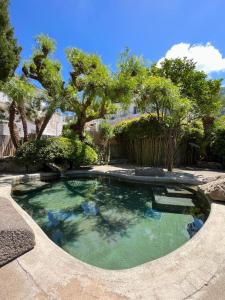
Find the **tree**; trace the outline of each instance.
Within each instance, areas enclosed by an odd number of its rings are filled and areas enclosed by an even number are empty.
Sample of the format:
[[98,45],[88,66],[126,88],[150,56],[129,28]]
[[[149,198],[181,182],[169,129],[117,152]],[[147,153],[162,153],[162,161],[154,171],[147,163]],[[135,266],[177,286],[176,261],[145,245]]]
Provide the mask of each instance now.
[[109,163],[110,157],[110,140],[113,138],[114,134],[113,126],[108,123],[109,122],[104,121],[99,124],[99,126],[98,130],[100,141],[100,147],[102,148],[103,160],[105,163]]
[[108,69],[97,55],[87,54],[76,48],[71,48],[66,51],[68,61],[69,61],[72,67],[70,74],[70,80],[68,85],[65,90],[66,98],[65,96],[66,101],[63,106],[64,110],[72,110],[76,115],[76,122],[70,126],[82,141],[84,137],[84,128],[86,123],[95,119],[99,119],[104,118],[106,114],[112,113],[115,111],[115,107],[112,102],[113,92],[113,82],[112,77]]
[[203,123],[205,135],[207,135],[208,132],[213,123],[215,117],[220,110],[221,104],[220,89],[221,91],[221,80],[215,80],[207,79],[207,75],[202,71],[196,70],[196,63],[192,60],[185,58],[181,59],[177,58],[175,59],[166,59],[161,62],[159,67],[155,64],[151,67],[151,71],[152,75],[164,77],[169,79],[176,85],[180,88],[180,92],[182,97],[191,99],[193,105],[192,114],[193,118],[201,118]]
[[179,88],[174,85],[171,80],[161,77],[151,76],[147,76],[139,86],[137,95],[136,96],[136,102],[139,108],[140,109],[145,112],[156,112],[158,120],[160,119],[163,120],[165,119],[167,115],[173,115],[172,112],[174,108],[176,102],[179,101],[180,95]]
[[46,101],[47,110],[39,131],[37,134],[37,139],[40,139],[47,125],[56,109],[60,106],[64,98],[64,82],[61,75],[61,65],[58,61],[54,60],[51,56],[55,50],[55,42],[47,36],[43,35],[39,35],[36,39],[36,45],[33,53],[31,59],[24,64],[22,70],[25,76],[40,83],[43,88],[46,92],[47,96]]
[[33,54],[30,60],[24,64],[22,69],[25,76],[40,83],[47,94],[46,104],[47,108],[45,117],[43,121],[40,129],[37,135],[37,139],[40,139],[45,128],[56,109],[60,108],[64,111],[71,111],[75,113],[76,117],[76,121],[71,127],[78,136],[83,140],[85,123],[95,119],[102,118],[107,114],[115,111],[115,107],[112,102],[112,99],[115,98],[113,79],[108,69],[97,55],[87,54],[78,49],[74,48],[67,49],[66,54],[72,68],[69,82],[66,86],[61,75],[61,64],[51,57],[55,50],[55,42],[47,36],[39,35],[36,39],[36,46]]
[[140,94],[140,88],[142,83],[150,73],[149,69],[144,59],[140,56],[132,55],[129,49],[125,49],[121,54],[118,61],[117,66],[117,71],[114,77],[114,90],[117,97],[118,97],[125,107],[128,106],[132,102],[136,101],[136,96]]
[[[14,37],[14,31],[10,24],[8,10],[9,0],[0,0],[0,67],[1,65],[0,76],[1,89],[2,91],[2,86],[4,82],[6,82],[13,76],[16,69],[19,64],[20,58],[20,53],[22,49],[21,47],[17,46],[17,41]],[[12,140],[14,145],[17,146],[19,137],[18,133],[16,130],[16,126],[14,121],[16,116],[16,104],[14,100],[12,100],[9,110],[10,121],[9,124],[10,128],[10,132],[12,135]]]
[[25,81],[21,78],[15,77],[13,77],[3,85],[3,92],[7,95],[13,100],[10,106],[9,111],[9,122],[8,124],[12,141],[16,149],[19,145],[20,140],[19,136],[15,123],[15,117],[18,110],[19,113],[21,118],[23,129],[24,134],[24,138],[23,140],[24,142],[28,141],[28,133],[26,113],[25,103],[34,96],[34,87],[30,84]]
[[172,171],[175,153],[177,142],[177,137],[181,126],[181,122],[186,118],[191,108],[191,102],[186,98],[182,98],[180,94],[179,88],[172,83],[171,80],[161,77],[149,76],[143,81],[139,90],[139,95],[136,96],[136,101],[140,110],[145,111],[156,112],[158,120],[161,120],[167,124],[168,128],[168,138],[167,165],[168,171]]
[[46,100],[48,97],[44,91],[39,89],[36,89],[34,94],[32,98],[28,100],[25,104],[26,108],[26,116],[28,120],[35,123],[36,131],[36,138],[41,128],[43,122],[45,118],[46,112],[48,108],[46,104]]
[[20,59],[20,53],[22,49],[21,47],[17,46],[17,41],[14,37],[14,31],[10,24],[8,9],[9,1],[7,0],[0,0],[0,64],[1,68],[0,75],[0,81],[4,82],[14,75],[14,73],[19,63]]

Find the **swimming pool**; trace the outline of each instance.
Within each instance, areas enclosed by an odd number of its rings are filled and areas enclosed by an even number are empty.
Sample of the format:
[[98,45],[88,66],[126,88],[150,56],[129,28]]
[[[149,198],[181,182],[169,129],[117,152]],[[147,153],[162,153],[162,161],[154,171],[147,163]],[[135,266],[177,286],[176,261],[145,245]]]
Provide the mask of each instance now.
[[133,267],[166,255],[186,242],[202,227],[208,216],[209,210],[207,203],[190,190],[176,186],[163,185],[159,186],[146,184],[122,182],[108,177],[100,176],[94,177],[88,176],[84,177],[77,177],[70,180],[64,180],[53,182],[41,191],[37,191],[14,197],[19,204],[28,212],[43,230],[54,242],[76,258],[95,266],[106,269],[124,269]]

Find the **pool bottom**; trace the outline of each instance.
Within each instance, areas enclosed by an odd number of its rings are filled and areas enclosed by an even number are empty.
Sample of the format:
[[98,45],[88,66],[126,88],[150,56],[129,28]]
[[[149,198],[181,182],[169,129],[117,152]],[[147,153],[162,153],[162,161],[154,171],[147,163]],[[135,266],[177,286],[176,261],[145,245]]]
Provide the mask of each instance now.
[[205,222],[207,215],[207,211],[195,195],[184,189],[165,186],[153,186],[130,183],[125,183],[102,177],[95,178],[76,178],[72,180],[56,182],[42,191],[30,193],[16,198],[18,202],[33,218],[53,241],[73,256],[89,264],[106,269],[124,269],[134,267],[165,255],[179,247],[190,239],[191,234],[188,230],[188,224],[192,224],[195,219]]

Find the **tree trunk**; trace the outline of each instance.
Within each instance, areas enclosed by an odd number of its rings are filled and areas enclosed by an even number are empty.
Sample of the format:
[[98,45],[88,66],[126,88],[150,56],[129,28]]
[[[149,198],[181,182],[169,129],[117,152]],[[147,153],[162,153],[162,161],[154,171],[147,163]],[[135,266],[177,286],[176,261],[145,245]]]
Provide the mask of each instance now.
[[81,118],[78,118],[77,122],[76,123],[71,125],[70,127],[75,133],[76,134],[80,137],[79,138],[81,141],[84,140],[84,131],[86,120]]
[[110,160],[111,153],[110,152],[110,141],[108,141],[106,147],[106,163],[109,164]]
[[40,129],[37,135],[36,139],[39,140],[40,140],[44,131],[50,120],[51,119],[54,112],[50,113],[47,113],[42,124]]
[[170,172],[172,172],[174,164],[174,160],[176,145],[176,133],[174,129],[169,129],[168,140],[168,144],[167,161],[167,170]]
[[39,132],[41,128],[42,123],[41,120],[37,119],[35,119],[36,133],[36,137],[37,137]]
[[18,106],[18,110],[20,114],[23,128],[24,136],[24,142],[27,142],[28,140],[28,130],[26,116],[25,108],[23,104],[19,105]]
[[14,101],[11,102],[9,109],[9,120],[8,125],[12,142],[15,148],[17,149],[19,144],[20,136],[19,138],[19,133],[16,126],[15,122],[16,108],[16,102]]
[[203,116],[205,117],[202,117],[203,126],[204,130],[204,134],[206,138],[210,133],[215,119],[214,117],[207,116]]

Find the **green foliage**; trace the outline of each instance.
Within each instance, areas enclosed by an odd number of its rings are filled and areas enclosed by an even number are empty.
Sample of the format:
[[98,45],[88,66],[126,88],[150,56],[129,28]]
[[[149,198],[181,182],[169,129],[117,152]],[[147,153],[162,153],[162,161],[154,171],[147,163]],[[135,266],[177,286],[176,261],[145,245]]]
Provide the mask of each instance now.
[[222,163],[225,168],[225,128],[218,128],[215,132],[213,136],[213,139],[211,143],[211,151],[214,159]]
[[20,58],[20,53],[22,49],[21,47],[17,46],[17,41],[14,37],[14,31],[10,24],[9,16],[8,13],[8,9],[9,1],[7,0],[0,0],[0,65],[1,69],[0,74],[0,81],[6,81],[11,77],[13,76],[16,69],[19,64]]
[[38,154],[40,158],[41,162],[58,162],[69,161],[71,158],[71,151],[73,147],[71,141],[71,140],[65,138],[59,137],[61,138],[57,138],[53,137],[55,138],[50,138],[46,139],[44,145],[39,149],[39,153]]
[[223,130],[224,129],[225,131],[225,115],[223,115],[219,117],[215,120],[214,125],[214,131],[222,129],[220,130]]
[[99,124],[98,131],[98,138],[97,147],[99,155],[99,159],[101,163],[109,163],[110,159],[110,141],[114,136],[114,127],[105,120]]
[[13,77],[3,85],[2,90],[3,92],[11,98],[19,105],[25,103],[25,102],[30,100],[34,96],[35,90],[34,86],[25,81],[23,78],[15,77]]
[[168,125],[160,119],[159,120],[155,114],[147,114],[145,115],[140,116],[142,117],[135,118],[131,120],[126,120],[119,123],[115,125],[114,129],[114,133],[116,137],[122,137],[126,139],[130,139],[146,137],[151,136],[158,136],[162,135],[166,132]]
[[37,134],[37,139],[40,139],[48,123],[56,109],[59,108],[65,96],[64,91],[64,82],[61,75],[61,65],[58,61],[54,60],[51,56],[55,50],[55,42],[47,36],[39,35],[36,39],[36,44],[34,49],[33,54],[29,61],[25,62],[22,68],[23,74],[28,78],[32,80],[36,80],[42,87],[48,96],[45,100],[47,107],[45,115],[43,119],[42,125]]
[[116,108],[112,101],[113,80],[109,69],[105,66],[97,55],[87,54],[80,50],[75,48],[71,48],[66,51],[68,61],[69,61],[72,67],[70,82],[69,83],[65,90],[66,100],[62,105],[62,109],[73,111],[77,117],[77,122],[71,127],[82,139],[85,123],[95,119],[104,118],[105,114],[115,113]]
[[166,59],[160,63],[160,67],[154,65],[151,67],[151,71],[152,75],[164,77],[170,79],[175,85],[179,86],[182,97],[192,100],[193,106],[192,112],[196,117],[213,116],[217,115],[221,107],[221,99],[220,94],[221,84],[221,80],[207,80],[207,74],[202,71],[196,70],[196,65],[193,61],[186,58],[183,59],[177,58],[175,59]]
[[212,157],[212,159],[217,161],[223,164],[224,168],[225,166],[225,116],[223,115],[221,116],[215,120],[212,132],[211,131],[210,139],[209,144],[210,142],[210,150]]
[[50,162],[61,163],[66,162],[74,164],[76,166],[93,164],[97,162],[97,155],[95,151],[88,145],[78,140],[73,140],[63,137],[56,137],[52,138],[49,138],[45,140],[40,140],[32,141],[25,143],[18,148],[16,154],[16,158],[21,162],[27,164],[33,163],[35,164],[39,163],[41,164]]
[[98,158],[97,154],[93,148],[86,144],[78,140],[74,140],[76,141],[73,141],[73,150],[71,158],[72,161],[75,166],[85,165],[89,165],[97,163]]
[[[73,130],[72,131],[71,126],[74,126],[75,123],[74,122],[70,122],[68,123],[63,125],[62,136],[70,139],[75,140],[79,139],[79,137],[77,133]],[[85,132],[83,138],[83,142],[88,145],[93,146],[93,137],[87,132]]]
[[54,40],[43,34],[41,34],[37,36],[36,39],[37,46],[36,51],[44,54],[47,55],[54,53],[56,49],[56,44]]
[[68,123],[63,125],[62,134],[62,136],[70,139],[77,139],[78,137],[78,135],[71,129],[71,125],[72,126],[76,123],[72,122],[68,122]]
[[58,61],[51,58],[51,56],[55,50],[55,42],[47,36],[40,35],[36,37],[36,43],[31,59],[24,63],[23,68],[22,68],[24,75],[31,79],[37,80],[45,89],[50,97],[54,98],[54,101],[59,100],[62,95],[63,87],[64,83],[61,76],[61,65]]
[[190,109],[190,104],[188,99],[181,98],[179,88],[172,83],[170,79],[168,79],[161,77],[152,76],[148,76],[142,82],[139,88],[139,91],[136,97],[136,101],[139,108],[143,111],[156,112],[158,119],[160,118],[163,120],[168,117],[170,118],[171,122],[175,123],[179,123],[187,114]]
[[41,162],[40,156],[39,153],[39,149],[41,149],[45,144],[45,140],[39,140],[37,141],[33,141],[27,142],[23,144],[17,149],[16,154],[16,159],[23,164],[27,165],[32,164],[36,164],[40,162]]
[[115,100],[117,98],[123,105],[125,109],[131,102],[131,101],[135,100],[137,94],[139,90],[139,86],[145,79],[149,74],[149,70],[147,65],[143,58],[144,57],[139,57],[131,54],[129,49],[127,49],[121,53],[119,60],[117,64],[117,71],[114,76],[114,80],[113,83],[114,87],[113,91]]
[[201,148],[204,141],[204,132],[203,125],[201,120],[195,120],[195,121],[188,123],[184,124],[183,128],[182,126],[182,131],[180,137],[180,143],[186,143],[184,144],[193,143],[197,145]]
[[114,130],[113,126],[108,123],[107,121],[104,121],[99,124],[98,131],[100,135],[102,140],[106,142],[108,142],[114,135]]

